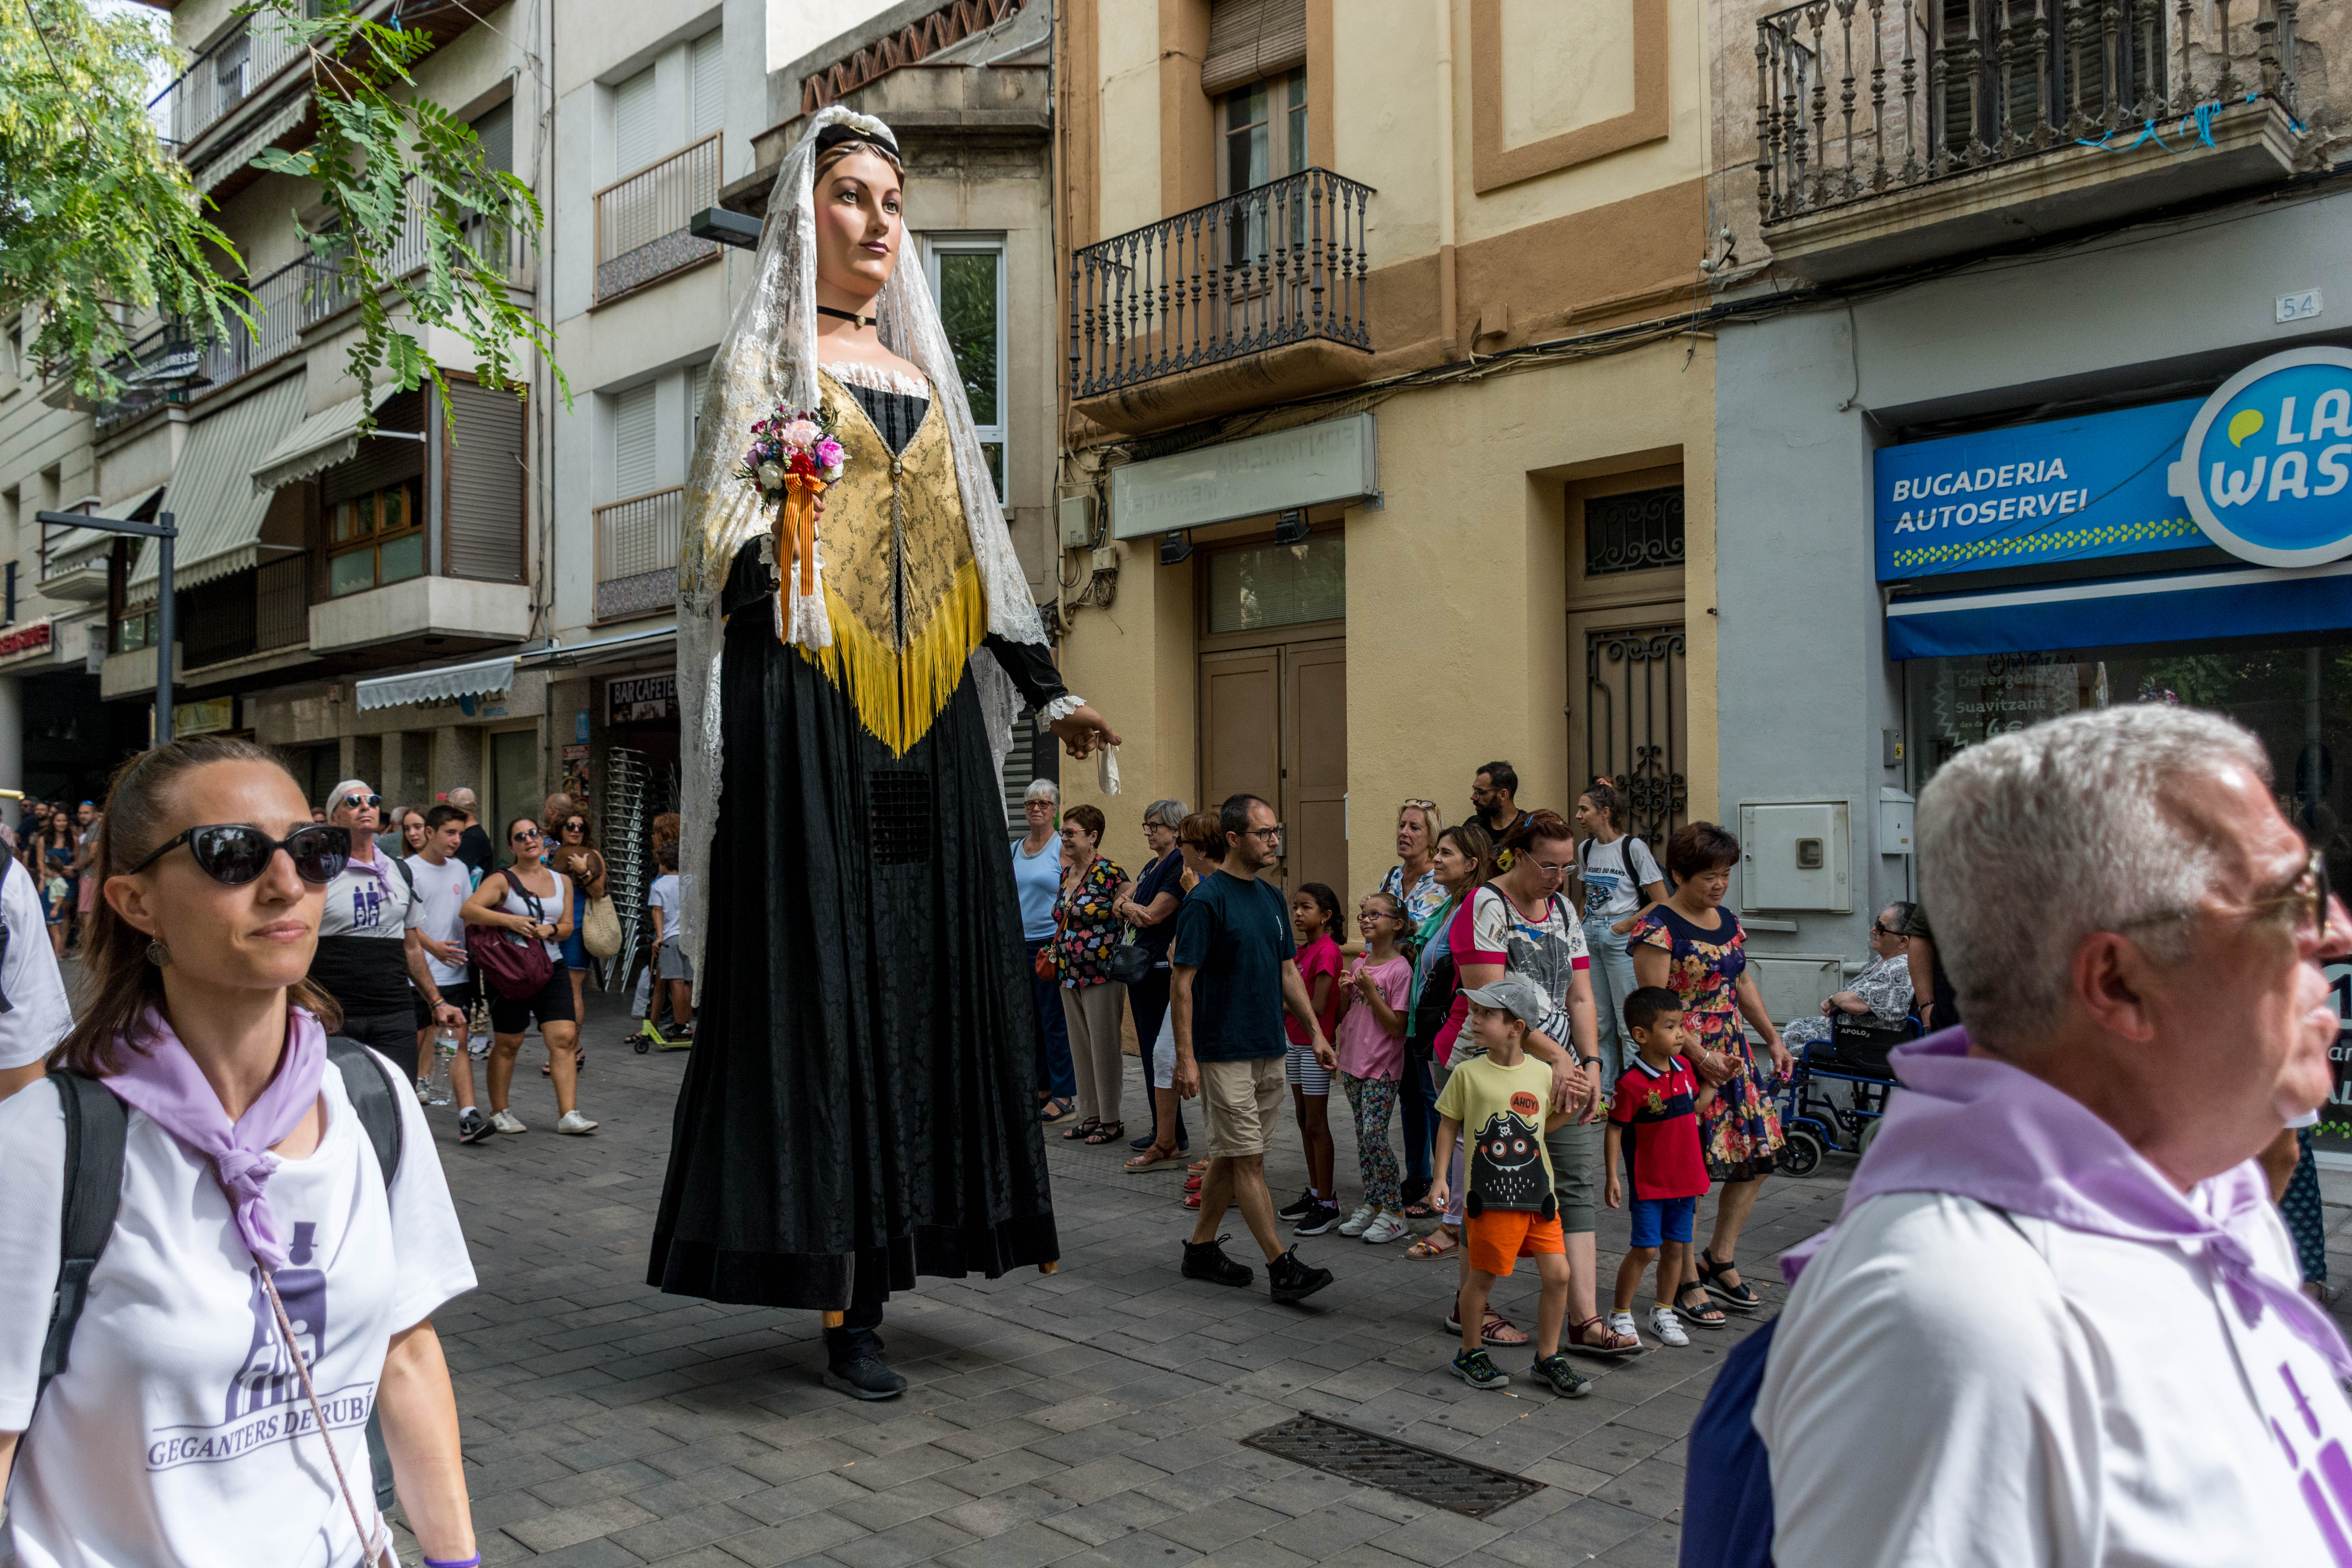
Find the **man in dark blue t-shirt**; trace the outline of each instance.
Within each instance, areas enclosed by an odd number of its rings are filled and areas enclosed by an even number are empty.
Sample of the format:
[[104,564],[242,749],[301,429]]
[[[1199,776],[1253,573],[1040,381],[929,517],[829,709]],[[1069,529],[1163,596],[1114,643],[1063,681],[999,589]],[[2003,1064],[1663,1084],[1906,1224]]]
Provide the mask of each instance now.
[[1330,1270],[1307,1266],[1279,1244],[1263,1164],[1285,1095],[1285,1008],[1307,1026],[1315,1056],[1328,1072],[1337,1065],[1297,967],[1291,929],[1283,896],[1259,875],[1279,857],[1281,828],[1270,805],[1255,795],[1236,795],[1224,802],[1219,818],[1226,849],[1222,863],[1180,906],[1171,953],[1176,1088],[1184,1098],[1203,1098],[1209,1155],[1194,1239],[1184,1246],[1183,1276],[1234,1286],[1250,1285],[1254,1271],[1223,1257],[1216,1231],[1229,1207],[1237,1205],[1267,1260],[1272,1297],[1278,1302],[1297,1301],[1332,1282]]

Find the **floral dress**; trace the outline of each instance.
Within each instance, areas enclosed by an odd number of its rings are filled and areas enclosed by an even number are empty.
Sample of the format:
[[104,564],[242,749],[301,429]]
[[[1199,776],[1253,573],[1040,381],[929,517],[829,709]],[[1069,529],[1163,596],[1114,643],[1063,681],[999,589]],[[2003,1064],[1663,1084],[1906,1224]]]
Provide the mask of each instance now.
[[1719,910],[1721,923],[1713,931],[1700,929],[1669,907],[1653,909],[1633,931],[1631,942],[1667,952],[1672,959],[1667,985],[1684,1001],[1685,1027],[1702,1048],[1729,1054],[1737,1068],[1700,1117],[1703,1149],[1710,1178],[1720,1181],[1750,1180],[1769,1173],[1783,1140],[1775,1104],[1761,1091],[1756,1060],[1738,1013],[1736,982],[1746,967],[1744,930],[1729,910]]
[[1126,872],[1106,857],[1097,855],[1074,888],[1068,887],[1057,897],[1056,912],[1060,921],[1055,946],[1064,987],[1076,989],[1108,982],[1107,962],[1111,950],[1121,943],[1129,928],[1113,910],[1116,891],[1129,880]]
[[1448,900],[1446,891],[1438,882],[1433,869],[1425,869],[1408,890],[1403,884],[1403,868],[1400,865],[1390,868],[1378,889],[1399,899],[1406,916],[1404,929],[1409,937]]

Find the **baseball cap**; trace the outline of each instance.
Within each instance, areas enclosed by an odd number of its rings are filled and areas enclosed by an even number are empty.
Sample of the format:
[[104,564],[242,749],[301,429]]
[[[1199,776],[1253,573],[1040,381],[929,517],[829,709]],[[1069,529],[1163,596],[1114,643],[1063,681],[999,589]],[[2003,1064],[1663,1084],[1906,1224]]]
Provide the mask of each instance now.
[[1538,1026],[1552,1009],[1547,994],[1531,981],[1516,973],[1507,973],[1504,976],[1486,986],[1465,990],[1464,994],[1468,1001],[1475,1005],[1506,1011],[1530,1027]]

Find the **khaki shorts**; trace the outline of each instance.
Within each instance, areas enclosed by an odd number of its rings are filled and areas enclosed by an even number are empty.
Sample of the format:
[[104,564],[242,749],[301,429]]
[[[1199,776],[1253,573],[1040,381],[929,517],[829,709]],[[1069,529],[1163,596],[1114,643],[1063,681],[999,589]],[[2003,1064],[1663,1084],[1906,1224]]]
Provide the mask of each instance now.
[[1268,1152],[1286,1095],[1285,1058],[1281,1054],[1260,1058],[1198,1062],[1207,1135],[1207,1158],[1258,1157]]
[[1545,1144],[1552,1167],[1558,1215],[1565,1235],[1593,1233],[1596,1224],[1595,1194],[1604,1146],[1605,1123],[1599,1121],[1580,1123],[1566,1122],[1545,1135]]

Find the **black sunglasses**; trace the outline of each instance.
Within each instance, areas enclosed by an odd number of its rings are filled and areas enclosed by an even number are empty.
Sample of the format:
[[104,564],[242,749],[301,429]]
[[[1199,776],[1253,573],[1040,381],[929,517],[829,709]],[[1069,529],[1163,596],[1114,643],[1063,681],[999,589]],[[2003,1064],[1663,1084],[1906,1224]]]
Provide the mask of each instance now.
[[369,794],[365,795],[352,794],[342,796],[338,804],[341,808],[354,808],[363,805],[370,808],[381,809],[383,803],[381,795]]
[[510,842],[518,843],[539,840],[541,836],[536,829],[527,828],[516,832],[510,835]]
[[264,874],[276,852],[283,848],[290,858],[299,877],[306,883],[322,885],[332,881],[346,867],[351,852],[351,834],[348,828],[318,824],[302,825],[281,839],[272,839],[261,829],[248,824],[194,826],[172,837],[131,869],[133,874],[142,871],[173,849],[185,843],[201,870],[223,886],[236,887],[249,884]]

